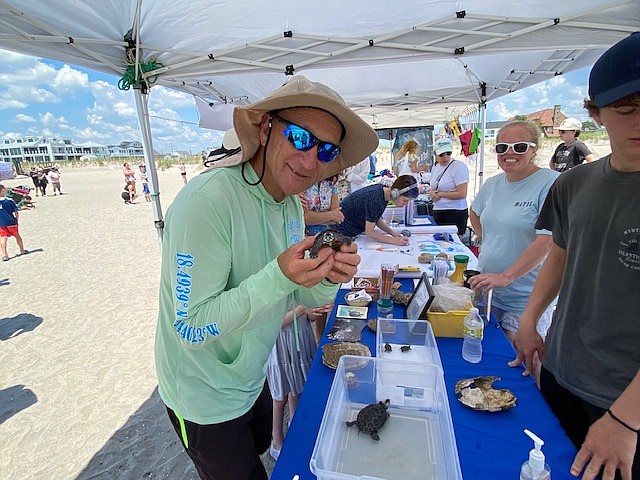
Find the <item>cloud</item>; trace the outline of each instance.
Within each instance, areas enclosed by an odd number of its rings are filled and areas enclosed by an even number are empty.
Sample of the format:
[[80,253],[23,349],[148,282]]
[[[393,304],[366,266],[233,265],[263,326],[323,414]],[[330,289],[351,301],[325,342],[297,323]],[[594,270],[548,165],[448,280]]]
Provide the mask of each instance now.
[[57,71],[52,84],[53,89],[60,94],[75,94],[81,90],[85,90],[90,88],[89,78],[87,74],[73,68],[65,64],[61,69]]
[[16,122],[22,123],[31,122],[36,122],[35,118],[31,116],[23,114],[17,114],[14,118],[15,123]]
[[504,102],[501,101],[494,105],[492,110],[497,120],[507,120],[517,114],[517,110],[510,110]]

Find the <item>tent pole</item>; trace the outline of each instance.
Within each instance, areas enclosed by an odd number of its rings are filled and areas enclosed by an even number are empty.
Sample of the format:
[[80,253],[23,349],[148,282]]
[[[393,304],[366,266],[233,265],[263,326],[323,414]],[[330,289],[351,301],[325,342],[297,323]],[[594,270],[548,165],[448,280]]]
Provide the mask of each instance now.
[[149,184],[154,217],[154,223],[157,230],[159,247],[162,247],[162,243],[164,223],[159,193],[157,172],[154,158],[151,134],[147,104],[148,98],[148,94],[142,92],[141,88],[135,88],[134,92],[143,146],[145,161],[149,177]]
[[481,113],[481,133],[479,159],[478,185],[478,189],[482,188],[483,182],[484,170],[485,148],[485,142],[486,120],[486,102],[483,101],[480,105]]

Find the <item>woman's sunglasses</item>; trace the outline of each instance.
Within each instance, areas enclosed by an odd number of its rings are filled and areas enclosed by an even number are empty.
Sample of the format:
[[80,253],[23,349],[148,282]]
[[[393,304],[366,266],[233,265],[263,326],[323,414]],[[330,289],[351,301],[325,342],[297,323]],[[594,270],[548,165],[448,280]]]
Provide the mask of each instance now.
[[517,142],[515,143],[495,143],[495,149],[496,153],[501,154],[505,154],[508,150],[510,146],[516,154],[525,154],[528,150],[530,146],[535,148],[538,144],[531,142]]
[[438,157],[450,156],[452,155],[452,152],[450,151],[446,152],[445,152],[438,154]]
[[328,163],[335,159],[340,152],[340,148],[336,145],[326,142],[320,140],[306,129],[288,121],[276,114],[272,113],[271,116],[286,126],[283,132],[286,139],[293,145],[296,150],[303,151],[307,151],[318,145],[317,156],[318,160],[324,163]]

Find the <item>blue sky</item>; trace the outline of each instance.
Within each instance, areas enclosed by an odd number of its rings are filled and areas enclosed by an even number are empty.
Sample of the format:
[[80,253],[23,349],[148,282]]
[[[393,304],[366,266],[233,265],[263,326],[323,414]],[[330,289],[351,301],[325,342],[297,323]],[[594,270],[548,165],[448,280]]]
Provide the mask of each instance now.
[[[0,137],[20,135],[43,135],[69,137],[76,143],[92,142],[104,144],[117,144],[123,141],[140,140],[133,91],[120,91],[117,87],[118,78],[79,67],[0,50]],[[219,147],[223,133],[197,127],[198,117],[193,98],[189,95],[158,86],[154,87],[149,98],[149,107],[154,148],[158,151],[184,150],[194,153]],[[528,113],[560,104],[564,114],[586,120],[582,102],[587,93],[588,68],[565,75],[559,76],[488,103],[487,120],[505,120],[514,115]],[[168,121],[162,119],[174,119],[180,121]]]

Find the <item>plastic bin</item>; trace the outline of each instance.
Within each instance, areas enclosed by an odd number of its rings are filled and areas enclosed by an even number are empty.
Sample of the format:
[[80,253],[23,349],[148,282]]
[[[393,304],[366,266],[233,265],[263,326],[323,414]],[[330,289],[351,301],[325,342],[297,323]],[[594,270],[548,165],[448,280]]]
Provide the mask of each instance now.
[[[378,318],[376,337],[376,357],[383,359],[425,364],[434,364],[443,369],[441,359],[431,324],[425,320],[396,319]],[[410,347],[403,350],[402,347]]]
[[[437,365],[417,364],[419,371],[406,372],[407,363],[383,359],[343,356],[340,360],[332,385],[310,462],[310,468],[319,480],[353,480],[462,479],[454,433],[442,370]],[[376,441],[366,432],[360,432],[357,426],[347,427],[346,422],[355,420],[359,411],[365,406],[390,399],[389,417],[378,433],[380,440]]]
[[453,310],[445,312],[427,312],[427,319],[431,324],[435,337],[446,337],[463,338],[463,322],[465,317],[469,312],[469,310]]

